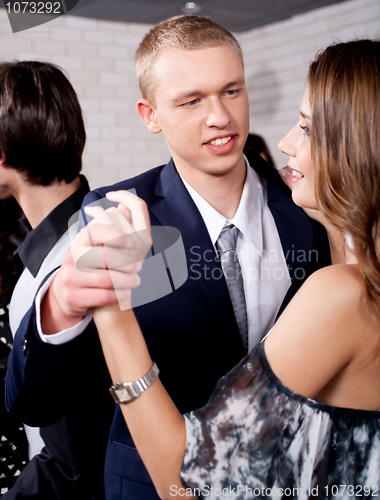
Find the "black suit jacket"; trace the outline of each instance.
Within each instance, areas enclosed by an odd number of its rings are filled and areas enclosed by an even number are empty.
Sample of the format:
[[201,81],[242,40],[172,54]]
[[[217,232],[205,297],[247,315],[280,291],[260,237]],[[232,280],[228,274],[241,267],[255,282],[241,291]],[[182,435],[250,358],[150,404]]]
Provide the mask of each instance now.
[[[138,195],[146,201],[149,208],[152,226],[168,226],[177,228],[182,236],[188,267],[188,278],[183,285],[159,299],[134,309],[152,356],[160,368],[160,378],[182,414],[204,405],[207,401],[218,379],[233,367],[245,354],[241,342],[225,279],[212,279],[211,276],[220,276],[220,263],[208,257],[215,252],[202,218],[179,176],[172,161],[166,165],[149,171],[135,178],[89,193],[83,204],[93,203],[104,198],[106,191],[124,189],[135,189]],[[44,345],[36,336],[32,310],[17,332],[18,344],[13,351],[7,385],[7,404],[20,414],[26,423],[40,425],[60,416],[68,405],[77,404],[77,411],[87,411],[89,420],[110,403],[111,397],[93,387],[90,372],[79,376],[81,362],[90,356],[99,357],[100,346],[93,322],[78,339],[61,346]],[[267,184],[268,203],[277,227],[292,280],[292,284],[284,300],[282,310],[310,273],[330,262],[327,239],[324,230],[292,202],[289,190],[283,183],[275,170],[270,167],[257,154],[248,159]],[[158,498],[147,472],[138,455],[119,408],[117,406],[111,428],[105,467],[105,487],[107,499],[149,500]],[[22,353],[22,341],[26,338],[30,339],[28,353]],[[57,388],[57,384],[63,384],[57,398],[48,397]],[[71,373],[67,375],[69,365]]]
[[[74,404],[69,404],[64,414],[50,425],[42,427],[40,432],[45,444],[44,448],[28,462],[12,488],[3,496],[4,500],[32,500],[36,499],[61,500],[103,500],[103,468],[108,436],[108,431],[113,415],[113,408],[109,406],[109,411],[102,411],[98,416],[97,421],[90,421],[83,407],[80,413]],[[81,187],[65,200],[54,208],[34,230],[29,232],[23,243],[18,247],[17,252],[28,271],[26,279],[19,283],[10,307],[16,312],[18,307],[24,308],[24,304],[18,304],[17,299],[31,303],[35,302],[30,290],[36,290],[61,261],[64,249],[68,247],[68,239],[64,235],[67,231],[69,220],[80,208],[89,187],[85,178],[81,176]],[[95,355],[81,360],[81,367],[84,372],[95,372],[93,382],[99,392],[101,382],[107,392],[107,369],[103,366],[103,372],[99,372],[104,364],[100,351],[98,360]],[[21,329],[21,337],[15,338],[16,350],[24,354],[17,361],[27,362],[29,358],[29,340],[33,349],[33,336],[24,336],[25,317]],[[64,379],[61,385],[56,384],[53,389],[57,397],[65,384]],[[38,359],[43,371],[47,363],[45,359]],[[64,376],[72,370],[69,364],[65,369]],[[54,398],[51,393],[44,396],[48,400]],[[27,377],[28,367],[25,363],[25,374]],[[29,405],[34,405],[33,394]],[[19,341],[24,341],[21,351]],[[12,381],[13,368],[9,376]],[[97,440],[92,439],[97,432]]]

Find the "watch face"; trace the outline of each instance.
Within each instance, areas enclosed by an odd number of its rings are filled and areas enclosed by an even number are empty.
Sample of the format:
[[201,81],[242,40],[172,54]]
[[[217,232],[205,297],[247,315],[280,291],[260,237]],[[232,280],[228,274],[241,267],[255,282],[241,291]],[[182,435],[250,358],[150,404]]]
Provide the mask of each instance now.
[[121,385],[120,387],[116,388],[115,389],[115,393],[116,393],[120,403],[126,403],[134,399],[128,390],[125,386]]
[[130,390],[129,388],[119,382],[117,384],[110,388],[110,392],[116,403],[128,403],[136,398]]

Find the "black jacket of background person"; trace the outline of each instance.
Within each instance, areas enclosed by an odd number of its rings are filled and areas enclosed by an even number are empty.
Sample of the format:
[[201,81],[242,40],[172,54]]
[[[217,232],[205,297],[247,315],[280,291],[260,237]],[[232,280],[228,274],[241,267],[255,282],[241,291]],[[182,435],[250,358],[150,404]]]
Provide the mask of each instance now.
[[[42,421],[40,432],[45,444],[44,448],[29,462],[18,477],[14,485],[1,499],[8,500],[103,500],[103,470],[109,427],[112,420],[113,408],[100,412],[96,420],[89,421],[86,411],[80,411],[70,404],[65,406],[63,414],[57,415],[57,419],[49,419],[47,427]],[[17,250],[25,269],[25,279],[16,285],[14,296],[12,297],[11,308],[19,309],[34,302],[34,292],[60,264],[69,247],[68,223],[71,217],[79,211],[84,198],[89,191],[89,187],[85,177],[81,175],[81,187],[56,207],[30,232]],[[106,391],[109,383],[107,370],[104,364],[102,355],[99,351],[90,358],[81,360],[83,373],[91,373],[93,385]],[[48,405],[55,397],[59,398],[66,379],[70,381],[71,365],[77,361],[71,358],[63,369],[63,380],[54,386],[53,391],[44,394],[45,401]],[[20,351],[22,362],[28,359],[29,347],[33,348],[33,340],[29,337],[31,344],[27,342],[20,346],[18,334],[23,328],[23,322],[15,333],[15,349]],[[48,360],[43,357],[38,360],[41,372],[49,376]],[[9,367],[11,381],[18,370],[17,363]],[[24,365],[25,375],[29,377],[28,366]],[[33,408],[36,403],[31,395],[30,404]],[[97,432],[97,440],[92,439]]]

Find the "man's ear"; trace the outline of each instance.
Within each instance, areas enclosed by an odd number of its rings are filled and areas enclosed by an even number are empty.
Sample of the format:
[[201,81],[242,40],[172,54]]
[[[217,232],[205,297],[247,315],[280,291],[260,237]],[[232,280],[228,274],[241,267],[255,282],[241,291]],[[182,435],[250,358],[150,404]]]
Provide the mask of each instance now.
[[156,112],[154,108],[150,102],[146,99],[139,99],[136,104],[137,111],[150,132],[157,134],[161,132],[161,128],[159,124],[156,116]]
[[0,159],[0,165],[3,166],[5,164],[6,160],[6,156],[4,152],[1,152]]

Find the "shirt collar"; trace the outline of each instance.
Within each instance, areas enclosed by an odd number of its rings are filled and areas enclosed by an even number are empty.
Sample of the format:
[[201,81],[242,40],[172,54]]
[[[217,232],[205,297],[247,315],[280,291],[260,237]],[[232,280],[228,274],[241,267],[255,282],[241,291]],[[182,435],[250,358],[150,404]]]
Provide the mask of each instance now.
[[38,226],[28,233],[26,237],[16,251],[25,267],[29,270],[35,278],[44,260],[56,243],[67,230],[70,217],[80,209],[84,197],[89,191],[89,186],[85,177],[80,174],[81,187],[55,208],[44,218]]
[[233,219],[228,220],[216,210],[191,186],[181,177],[184,184],[202,216],[212,242],[215,245],[221,231],[226,224],[233,223],[240,231],[256,248],[259,253],[263,251],[262,218],[264,202],[263,186],[257,173],[249,165],[246,158],[247,173],[240,202],[236,213]]
[[255,247],[260,254],[263,249],[262,222],[264,203],[263,185],[257,173],[249,166],[247,158],[246,160],[247,166],[247,174],[240,202],[234,218],[230,222],[234,224],[240,231]]

